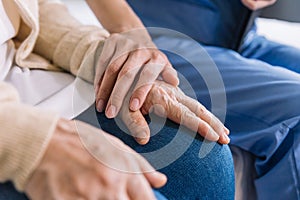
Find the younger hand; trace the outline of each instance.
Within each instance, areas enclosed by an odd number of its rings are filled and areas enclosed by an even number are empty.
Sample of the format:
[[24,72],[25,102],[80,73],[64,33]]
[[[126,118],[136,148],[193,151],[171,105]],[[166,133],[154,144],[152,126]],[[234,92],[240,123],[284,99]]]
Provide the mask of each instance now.
[[256,10],[261,9],[265,7],[273,5],[276,1],[277,0],[242,0],[242,3],[250,9],[252,10]]
[[160,51],[156,47],[146,29],[136,29],[126,32],[114,33],[106,40],[96,68],[96,74],[94,83],[96,98],[96,107],[99,112],[105,111],[105,113],[108,118],[112,118],[116,117],[130,88],[135,88],[129,105],[132,110],[136,110],[140,109],[144,102],[147,95],[156,79],[161,76],[163,80],[175,86],[179,83],[176,70],[171,65],[166,56]]

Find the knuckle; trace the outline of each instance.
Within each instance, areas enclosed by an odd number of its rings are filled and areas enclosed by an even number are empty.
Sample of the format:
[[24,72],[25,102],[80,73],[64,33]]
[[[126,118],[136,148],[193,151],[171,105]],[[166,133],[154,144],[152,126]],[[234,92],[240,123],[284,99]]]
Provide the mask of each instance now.
[[203,122],[201,123],[200,124],[200,130],[202,134],[202,136],[206,137],[209,133],[210,131],[210,126],[207,124]]
[[152,68],[148,65],[149,66],[145,65],[147,66],[141,71],[140,77],[153,77],[154,80],[157,78],[152,76],[154,75],[154,72]]
[[214,117],[214,115],[212,113],[205,109],[205,110],[202,111],[205,117],[207,117],[209,120],[209,122],[212,122]]
[[198,106],[198,111],[200,115],[204,115],[207,114],[208,111],[207,110],[203,105],[199,103]]
[[190,113],[190,110],[182,104],[180,103],[178,103],[181,109],[182,115],[182,120],[186,121],[188,124],[188,122],[193,121],[193,120],[195,116],[191,111]]
[[176,111],[171,111],[168,113],[165,105],[159,104],[155,104],[151,106],[148,106],[151,108],[147,109],[150,111],[148,112],[152,111],[157,115],[161,117],[165,118],[167,114],[174,116],[176,115],[175,112]]
[[118,72],[120,67],[119,64],[116,63],[116,61],[112,61],[114,62],[110,63],[109,67],[106,69],[108,70],[106,70],[109,75],[114,74]]
[[151,55],[153,59],[158,60],[162,59],[163,57],[159,51],[157,50],[153,51],[152,51]]
[[130,53],[131,56],[136,59],[143,57],[144,57],[145,53],[145,49],[139,48],[134,48],[136,49],[132,49],[132,51]]
[[124,76],[126,74],[131,72],[129,71],[133,70],[129,67],[123,67],[119,74],[120,77]]
[[161,50],[156,49],[154,50],[152,50],[152,57],[158,60],[162,61],[167,62],[168,60],[165,54],[160,51]]
[[124,69],[120,74],[120,78],[124,78],[128,80],[130,80],[134,79],[135,75],[135,73],[133,69]]
[[176,90],[172,89],[169,89],[167,92],[170,98],[174,100],[176,100],[176,98],[177,94],[178,94]]
[[120,185],[122,181],[122,176],[119,175],[113,172],[106,172],[105,176],[106,176],[102,181],[102,183],[107,189],[118,188],[119,184]]
[[135,134],[134,131],[135,132],[134,130],[138,128],[140,123],[141,123],[139,119],[134,118],[130,117],[128,119],[128,115],[127,117],[128,121],[127,122],[127,126],[129,130],[133,132],[133,133],[131,134]]

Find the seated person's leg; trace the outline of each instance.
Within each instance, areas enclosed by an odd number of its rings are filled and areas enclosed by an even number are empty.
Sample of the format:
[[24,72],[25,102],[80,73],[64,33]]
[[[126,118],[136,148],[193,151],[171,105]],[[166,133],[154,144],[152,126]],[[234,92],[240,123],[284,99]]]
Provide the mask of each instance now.
[[[167,175],[168,179],[166,186],[158,190],[169,199],[234,199],[234,182],[233,163],[230,151],[227,145],[221,145],[214,143],[206,144],[199,135],[192,132],[183,127],[179,128],[177,124],[167,120],[165,125],[158,133],[151,137],[150,142],[144,146],[138,145],[132,137],[121,130],[115,120],[108,120],[103,113],[98,113],[98,119],[102,129],[122,139],[127,144],[147,158],[154,167],[159,168],[159,170]],[[150,126],[154,129],[164,125],[159,118],[154,118]],[[199,152],[203,154],[203,157],[199,156]],[[207,149],[207,155],[204,153]],[[196,139],[193,138],[196,135]]]
[[167,200],[161,193],[155,190],[153,190],[155,196],[157,200]]
[[268,63],[273,66],[278,66],[286,68],[295,72],[300,73],[300,49],[295,47],[290,46],[278,43],[278,42],[271,41],[266,38],[262,36],[257,35],[254,30],[249,33],[251,35],[251,39],[246,40],[243,46],[241,53],[244,57],[261,60]]
[[[217,108],[212,106],[213,98],[219,96],[226,90],[226,101],[222,103],[227,104],[225,125],[231,130],[231,144],[250,152],[256,157],[255,162],[255,166],[258,177],[255,181],[258,197],[260,199],[299,199],[300,187],[299,183],[300,143],[300,111],[299,107],[300,91],[300,76],[296,73],[280,67],[274,67],[264,62],[245,58],[233,51],[222,48],[212,47],[205,47],[206,52],[202,50],[197,51],[197,45],[188,40],[171,36],[153,35],[154,40],[159,48],[171,50],[179,52],[187,61],[169,52],[168,56],[173,65],[179,73],[184,75],[188,80],[197,96],[198,100],[202,103],[216,115],[222,118],[223,113],[219,113],[222,104],[218,103]],[[221,84],[216,84],[219,80],[219,74],[224,82],[224,89]],[[189,93],[185,88],[181,87],[184,92]],[[195,65],[190,65],[187,60]],[[211,61],[213,59],[215,66]]]

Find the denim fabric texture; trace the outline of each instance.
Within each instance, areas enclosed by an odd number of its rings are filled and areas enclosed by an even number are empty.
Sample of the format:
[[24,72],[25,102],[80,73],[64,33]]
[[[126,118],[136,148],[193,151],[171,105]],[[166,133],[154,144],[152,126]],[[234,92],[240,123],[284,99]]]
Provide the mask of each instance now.
[[[212,143],[213,147],[207,155],[202,158],[198,157],[202,145],[205,145],[202,137],[185,128],[179,129],[178,125],[168,120],[163,124],[164,120],[160,120],[159,117],[151,119],[151,129],[153,130],[164,125],[162,129],[152,136],[148,144],[142,146],[136,143],[132,136],[128,134],[126,130],[113,119],[108,120],[103,113],[97,113],[100,126],[104,130],[119,138],[136,151],[140,153],[155,167],[160,166],[160,164],[171,157],[182,153],[181,147],[190,141],[192,142],[188,149],[177,159],[173,162],[158,170],[167,175],[168,181],[164,187],[157,190],[168,199],[181,200],[194,200],[199,199],[208,200],[212,199],[217,200],[234,200],[234,170],[232,157],[228,145],[221,145],[217,143]],[[175,143],[174,147],[166,151],[157,151],[172,142]],[[180,140],[174,141],[174,137],[180,135]],[[148,123],[150,121],[149,115],[147,116]],[[153,151],[153,154],[146,154]]]
[[[209,109],[211,108],[211,96],[217,96],[224,90],[217,86],[208,88],[205,81],[193,66],[182,57],[188,57],[190,61],[197,64],[205,74],[211,75],[204,78],[214,80],[215,76],[213,68],[216,66],[224,82],[227,103],[225,124],[231,131],[231,144],[249,152],[255,156],[255,167],[257,175],[255,182],[258,199],[300,199],[300,140],[300,111],[299,107],[300,91],[300,50],[295,48],[272,42],[263,37],[251,32],[249,38],[245,42],[240,53],[224,48],[203,45],[203,52],[196,53],[190,48],[194,45],[191,41],[176,38],[172,36],[155,34],[153,38],[159,48],[177,49],[182,48],[185,55],[179,56],[165,51],[169,59],[178,72],[188,80],[197,96],[198,100]],[[181,89],[188,95],[191,91],[182,84]],[[211,58],[216,65],[211,65]],[[218,112],[214,113],[218,116]]]

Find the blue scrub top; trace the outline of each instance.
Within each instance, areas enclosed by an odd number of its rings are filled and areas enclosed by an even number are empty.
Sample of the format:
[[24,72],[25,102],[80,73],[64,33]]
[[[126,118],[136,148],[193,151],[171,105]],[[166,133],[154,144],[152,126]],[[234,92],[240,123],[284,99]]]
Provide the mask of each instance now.
[[128,0],[128,2],[147,27],[162,27],[172,29],[183,33],[204,44],[223,47],[238,50],[240,44],[251,16],[252,12],[243,5],[240,0]]

